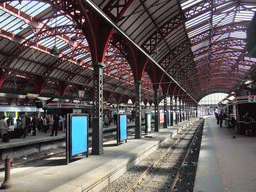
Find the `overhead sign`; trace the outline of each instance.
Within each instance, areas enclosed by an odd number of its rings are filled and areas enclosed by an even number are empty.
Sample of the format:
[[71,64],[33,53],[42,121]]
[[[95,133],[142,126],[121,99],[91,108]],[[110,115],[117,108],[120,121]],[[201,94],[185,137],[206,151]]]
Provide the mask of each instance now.
[[89,91],[87,90],[78,90],[78,96],[79,98],[83,98],[86,99],[87,98],[88,100],[89,96]]
[[248,102],[256,102],[256,96],[252,95],[250,96],[248,96]]
[[85,98],[85,94],[86,94],[85,90],[78,90],[78,97],[81,98]]

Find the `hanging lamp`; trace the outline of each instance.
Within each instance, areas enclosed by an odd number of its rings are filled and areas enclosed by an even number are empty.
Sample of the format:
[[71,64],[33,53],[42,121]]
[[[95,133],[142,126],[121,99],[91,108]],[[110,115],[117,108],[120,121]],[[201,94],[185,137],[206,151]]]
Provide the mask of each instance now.
[[59,56],[60,52],[56,45],[57,36],[56,38],[57,31],[56,26],[57,28],[57,14],[56,14],[55,29],[55,45],[53,47],[50,51],[50,53],[56,56]]

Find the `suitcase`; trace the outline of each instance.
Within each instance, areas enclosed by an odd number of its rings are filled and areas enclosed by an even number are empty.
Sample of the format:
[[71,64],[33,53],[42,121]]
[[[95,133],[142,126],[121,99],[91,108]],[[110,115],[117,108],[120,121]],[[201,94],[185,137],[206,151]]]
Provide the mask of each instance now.
[[2,142],[9,142],[9,134],[8,133],[4,133],[2,138]]

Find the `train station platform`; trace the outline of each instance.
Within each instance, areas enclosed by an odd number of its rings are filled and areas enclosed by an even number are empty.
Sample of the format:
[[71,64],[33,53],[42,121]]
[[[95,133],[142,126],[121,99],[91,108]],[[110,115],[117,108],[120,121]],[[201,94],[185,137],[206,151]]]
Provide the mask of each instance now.
[[198,163],[195,183],[194,188],[194,192],[255,192],[256,190],[256,137],[251,137],[237,134],[235,140],[233,137],[233,130],[229,128],[225,125],[221,128],[217,123],[215,117],[211,116],[205,118],[204,128]]
[[[79,156],[73,160],[70,164],[66,165],[66,158],[64,154],[39,161],[29,163],[17,168],[11,168],[11,180],[13,184],[12,188],[3,191],[16,191],[32,192],[41,191],[39,192],[48,191],[56,192],[75,191],[97,191],[105,186],[110,182],[116,179],[131,167],[157,149],[161,142],[165,140],[166,138],[175,137],[182,128],[189,121],[184,121],[175,126],[169,127],[166,129],[162,129],[158,132],[154,132],[146,136],[143,136],[142,139],[134,139],[134,136],[129,136],[127,143],[123,143],[118,146],[116,145],[117,141],[115,140],[104,142],[104,154],[99,156],[97,155],[90,155],[91,148],[89,151],[89,157]],[[4,172],[0,172],[0,183],[4,182]]]
[[[52,148],[65,147],[66,145],[66,131],[58,131],[58,136],[49,136],[49,133],[48,133],[37,131],[37,135],[33,137],[31,133],[30,132],[26,138],[20,137],[22,138],[14,138],[9,140],[9,142],[2,142],[2,140],[0,137],[0,169],[2,168],[2,164],[4,164],[4,160],[7,156],[13,158],[17,158],[21,157],[25,155],[29,155],[33,153],[41,152]],[[113,122],[110,126],[104,127],[103,126],[104,137],[106,137],[111,136],[116,134],[116,126]],[[135,126],[135,122],[133,120],[132,122],[128,122],[127,127],[128,127],[128,131],[133,130]],[[89,128],[88,132],[89,136],[89,146],[91,141],[92,128]],[[146,123],[142,122],[142,128],[144,128],[145,124]]]

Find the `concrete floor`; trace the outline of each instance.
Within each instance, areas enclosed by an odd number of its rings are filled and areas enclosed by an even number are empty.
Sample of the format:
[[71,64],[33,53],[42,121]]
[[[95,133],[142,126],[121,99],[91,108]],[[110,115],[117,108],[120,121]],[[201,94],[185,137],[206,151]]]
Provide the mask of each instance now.
[[[127,169],[127,165],[138,159],[136,161],[156,149],[160,142],[171,135],[188,122],[185,121],[174,127],[166,129],[162,129],[158,132],[152,133],[152,137],[139,139],[134,139],[134,136],[128,138],[128,142],[120,145],[116,147],[116,141],[112,141],[104,143],[104,154],[99,156],[90,154],[88,158],[82,157],[75,158],[69,165],[65,165],[66,161],[65,156],[55,157],[50,158],[37,162],[27,164],[22,167],[11,169],[11,176],[13,184],[12,188],[7,190],[1,190],[4,191],[22,191],[26,192],[33,191],[33,192],[40,191],[40,192],[47,191],[61,192],[66,191],[81,191],[97,182],[106,182],[102,179],[107,177],[106,181],[111,180],[112,175],[118,170],[123,170],[119,172],[122,174]],[[0,172],[0,183],[4,182],[4,173]],[[119,173],[115,176],[116,178]]]
[[[224,192],[256,192],[256,137],[251,137],[243,135],[236,135],[236,139],[233,138],[233,130],[229,128],[225,125],[221,128],[217,125],[215,117],[212,116],[205,119],[205,127],[201,148],[206,148],[211,149],[211,153],[212,157],[208,159],[208,163],[201,163],[205,161],[203,154],[200,149],[200,155],[198,165],[197,176],[194,191],[212,191],[216,192],[216,190],[213,190],[212,186],[216,185],[216,187],[221,185]],[[220,177],[220,181],[216,178],[210,182],[207,182],[207,178],[209,178],[214,175]],[[213,142],[203,142],[203,139],[207,141],[211,140]],[[200,177],[200,175],[204,175],[204,177]],[[216,159],[216,165],[214,162]]]

